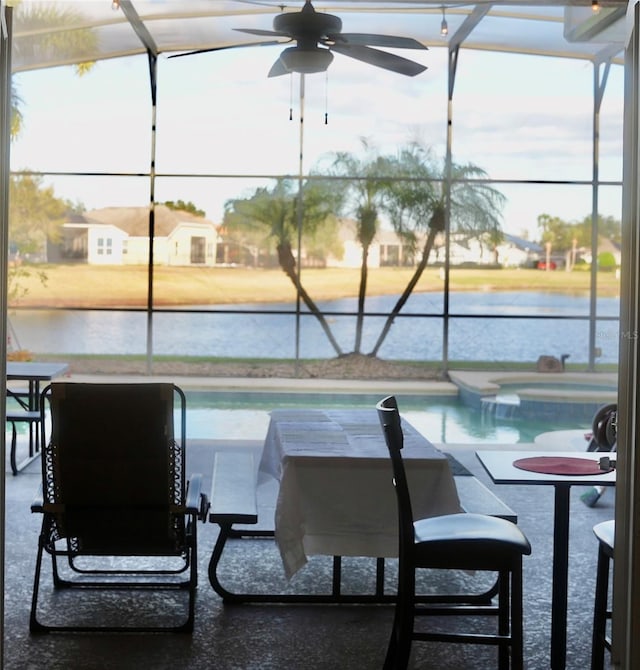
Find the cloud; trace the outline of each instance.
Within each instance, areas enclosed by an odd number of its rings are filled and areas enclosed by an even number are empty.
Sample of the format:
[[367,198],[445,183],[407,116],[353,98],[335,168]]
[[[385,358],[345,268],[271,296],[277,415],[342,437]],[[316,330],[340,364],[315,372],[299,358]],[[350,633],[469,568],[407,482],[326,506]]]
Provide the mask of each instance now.
[[[257,47],[161,61],[159,67],[157,133],[157,169],[162,173],[259,174],[298,173],[300,125],[299,78],[267,78],[268,69],[281,48]],[[453,106],[453,153],[457,162],[473,162],[500,179],[591,179],[592,71],[584,64],[553,59],[464,52],[458,66]],[[25,103],[25,133],[12,146],[12,168],[70,171],[146,172],[150,161],[150,102],[146,57],[101,62],[87,75],[79,79],[69,67],[15,75]],[[371,137],[383,152],[391,152],[417,136],[444,156],[447,128],[447,53],[444,49],[402,53],[428,64],[429,70],[411,79],[337,55],[328,73],[305,78],[304,169],[310,169],[320,156],[337,150],[360,151],[360,136]],[[143,204],[149,198],[145,178],[66,178],[55,179],[65,198],[83,201],[90,207],[112,204]],[[187,177],[158,180],[164,198],[192,200],[215,220],[221,215],[224,199],[239,195],[247,184],[255,186],[257,180],[210,180]],[[515,218],[535,223],[540,207],[556,215],[578,218],[589,212],[589,199],[570,189],[552,191],[531,187],[510,200],[508,208]],[[622,78],[618,68],[613,68],[602,105],[601,164],[609,175],[620,175],[622,143]]]

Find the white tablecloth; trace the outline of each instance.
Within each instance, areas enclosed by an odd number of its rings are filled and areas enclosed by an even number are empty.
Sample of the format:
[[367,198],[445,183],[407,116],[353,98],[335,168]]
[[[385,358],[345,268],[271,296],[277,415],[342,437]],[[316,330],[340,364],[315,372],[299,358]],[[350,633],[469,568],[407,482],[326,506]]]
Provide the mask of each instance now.
[[[328,555],[390,557],[397,556],[397,510],[390,459],[375,409],[369,410],[276,410],[272,412],[260,466],[261,475],[271,475],[280,481],[275,517],[275,536],[287,576],[291,576],[305,564],[308,556],[318,554]],[[403,452],[415,518],[422,518],[461,511],[458,496],[447,458],[404,420],[405,445]]]

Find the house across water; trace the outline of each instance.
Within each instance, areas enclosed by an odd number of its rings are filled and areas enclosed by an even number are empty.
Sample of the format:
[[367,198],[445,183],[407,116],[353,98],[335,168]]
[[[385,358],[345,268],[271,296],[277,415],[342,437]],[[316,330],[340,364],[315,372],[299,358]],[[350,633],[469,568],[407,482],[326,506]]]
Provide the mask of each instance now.
[[[72,215],[62,228],[62,240],[58,243],[48,245],[48,262],[65,262],[74,261],[96,264],[116,265],[120,264],[143,265],[149,261],[149,209],[145,207],[108,207],[91,211],[80,215]],[[154,209],[155,228],[154,243],[154,264],[185,266],[193,265],[206,266],[215,266],[218,240],[218,229],[210,220],[184,211],[171,209],[165,205],[156,205]]]

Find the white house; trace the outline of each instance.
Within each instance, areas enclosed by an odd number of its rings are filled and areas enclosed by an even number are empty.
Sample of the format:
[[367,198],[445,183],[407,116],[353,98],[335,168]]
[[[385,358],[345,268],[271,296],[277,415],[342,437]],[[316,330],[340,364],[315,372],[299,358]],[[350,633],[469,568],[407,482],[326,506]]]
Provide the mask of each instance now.
[[537,262],[543,258],[544,251],[541,245],[526,239],[505,233],[503,236],[503,240],[496,248],[498,263],[505,267],[534,267]]
[[[413,259],[409,257],[407,249],[398,235],[392,230],[379,229],[369,249],[368,260],[368,267],[373,268],[390,265],[394,266],[413,264]],[[362,246],[356,238],[356,222],[350,219],[341,219],[340,224],[339,234],[344,253],[340,259],[330,255],[327,259],[327,267],[354,268],[360,268],[362,263]]]
[[[90,211],[81,216],[73,216],[63,227],[63,238],[60,250],[61,259],[83,260],[89,264],[147,264],[149,255],[149,209],[145,207],[109,207]],[[154,212],[154,263],[161,265],[190,266],[215,266],[218,230],[212,222],[187,212],[172,210],[163,205],[156,205]]]
[[[483,237],[475,237],[462,234],[452,234],[450,241],[450,265],[460,265],[464,264],[475,265],[499,265],[505,267],[532,267],[541,257],[543,250],[541,246],[534,242],[512,235],[504,233],[501,241],[498,245],[494,245],[487,236]],[[439,236],[436,246],[436,260],[444,263],[445,249],[444,238]]]
[[[478,237],[461,234],[452,234],[449,245],[450,261],[451,265],[490,265],[497,264],[507,267],[533,267],[540,259],[544,251],[539,244],[508,234],[503,234],[503,239],[496,247],[488,237]],[[418,260],[394,230],[379,229],[369,249],[368,266],[372,268],[384,266],[412,266]],[[342,219],[339,234],[343,249],[343,257],[337,258],[332,256],[327,259],[327,267],[360,268],[362,260],[362,248],[356,237],[356,222],[348,219]],[[440,234],[436,239],[430,261],[436,263],[444,263],[445,255],[445,237]],[[418,241],[418,259],[425,240],[426,233]]]
[[[605,253],[610,253],[615,260],[617,266],[619,267],[621,263],[621,249],[619,244],[605,237],[601,236],[598,239],[598,254]],[[586,263],[591,264],[592,260],[591,249],[586,248],[579,250],[580,259],[581,257]]]
[[94,224],[88,223],[65,223],[63,229],[64,242],[70,244],[73,254],[73,258],[80,259],[85,259],[88,264],[123,264],[123,252],[126,242],[127,234],[115,226],[104,224]]

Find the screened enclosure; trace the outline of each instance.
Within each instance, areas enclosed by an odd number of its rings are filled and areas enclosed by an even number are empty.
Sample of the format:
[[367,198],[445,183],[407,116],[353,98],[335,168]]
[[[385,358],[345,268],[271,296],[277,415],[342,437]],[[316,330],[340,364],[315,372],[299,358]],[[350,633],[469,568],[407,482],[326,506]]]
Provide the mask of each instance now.
[[[591,368],[620,356],[619,403],[621,414],[615,524],[623,530],[616,539],[617,654],[635,668],[638,588],[633,579],[637,464],[637,175],[639,24],[638,3],[478,3],[474,6],[419,2],[314,2],[314,6],[343,18],[344,32],[387,33],[415,39],[429,49],[403,53],[428,69],[409,79],[338,52],[325,74],[267,76],[286,44],[227,49],[261,39],[259,31],[269,30],[276,15],[301,9],[268,2],[97,0],[93,2],[3,3],[3,89],[5,103],[12,71],[12,147],[4,136],[3,158],[11,157],[12,188],[24,187],[26,205],[12,212],[9,252],[9,346],[43,354],[85,352],[143,356],[152,371],[155,358],[175,346],[181,356],[196,356],[194,337],[204,335],[207,356],[235,355],[233,345],[246,340],[250,355],[306,357],[305,345],[314,335],[326,350],[311,355],[336,356],[321,315],[340,349],[374,351],[387,322],[391,327],[376,353],[384,358],[415,356],[446,370],[456,364],[510,365],[541,353],[570,354],[570,360]],[[411,194],[413,185],[440,194],[442,207],[429,210],[440,229],[418,286],[397,314],[392,313],[404,280],[410,277],[422,237],[408,235],[384,204],[375,213],[346,198],[339,184],[383,184],[385,193]],[[405,143],[416,139],[438,157],[441,170],[417,180],[413,171],[360,174],[356,169],[328,178],[319,168],[338,152],[364,160],[362,137],[383,157],[396,157]],[[456,186],[468,183],[453,166],[474,166],[471,186],[487,185],[503,195],[498,226],[484,226],[487,235],[461,237],[451,198]],[[296,223],[285,239],[247,223],[232,232],[231,207],[284,186],[294,198],[266,199],[289,208],[276,220]],[[376,225],[370,253],[364,308],[356,302],[362,245],[352,230],[359,217]],[[335,183],[318,202],[337,206],[312,227],[306,185]],[[513,352],[513,342],[537,341],[536,351]],[[264,328],[271,316],[284,326],[284,336]],[[173,60],[170,55],[201,49],[217,50]],[[569,301],[570,305],[543,302],[550,292]],[[146,229],[138,229],[139,208],[146,214]],[[312,315],[303,287],[319,309]],[[393,349],[401,323],[410,325]],[[509,271],[525,277],[512,286]],[[390,201],[405,215],[404,200]],[[615,235],[622,218],[624,243]],[[205,334],[207,321],[221,332]],[[404,344],[415,336],[417,353]],[[177,321],[194,317],[179,331]],[[510,270],[516,249],[521,260]],[[256,351],[266,341],[276,348]]]
[[[278,14],[299,11],[301,2],[283,9],[275,3],[216,2],[20,2],[14,10],[13,49],[14,131],[11,148],[11,181],[9,292],[11,347],[36,354],[145,356],[150,371],[157,357],[292,359],[324,359],[354,352],[391,360],[424,362],[439,370],[474,364],[503,367],[534,362],[542,354],[562,356],[585,369],[617,365],[622,161],[623,70],[621,66],[624,14],[616,4],[593,13],[590,7],[480,5],[443,7],[421,2],[390,3],[383,13],[375,3],[314,3],[316,12],[341,16],[343,33],[389,34],[413,38],[429,49],[386,49],[427,69],[412,77],[337,52],[326,72],[267,75],[286,43],[234,48],[257,41]],[[415,282],[405,302],[402,291]]]

